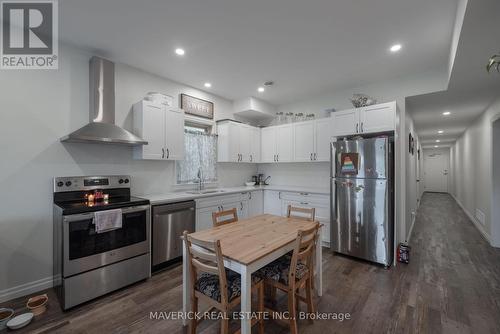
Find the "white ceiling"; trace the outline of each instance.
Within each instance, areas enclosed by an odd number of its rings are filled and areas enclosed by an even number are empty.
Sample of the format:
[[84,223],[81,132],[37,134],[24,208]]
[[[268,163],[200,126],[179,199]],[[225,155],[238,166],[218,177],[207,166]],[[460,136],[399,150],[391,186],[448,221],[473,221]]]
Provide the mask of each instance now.
[[[174,1],[153,0],[60,0],[60,24],[61,38],[68,43],[88,49],[95,53],[201,89],[206,81],[213,83],[210,91],[227,98],[234,99],[254,95],[274,104],[289,103],[318,93],[371,83],[447,66],[457,4],[457,0],[357,0],[343,1],[321,0],[191,0]],[[276,85],[261,95],[255,89],[267,80],[274,80]],[[403,44],[402,52],[390,55],[388,49],[395,41]],[[174,55],[174,48],[181,46],[187,51],[184,57]]]
[[[488,58],[500,50],[499,34],[500,28],[500,0],[485,0],[477,1],[469,0],[466,11],[449,86],[447,91],[428,94],[407,98],[407,102],[423,147],[436,145],[435,139],[441,140],[440,146],[450,146],[477,117],[481,115],[494,99],[499,97],[500,87],[500,74],[495,72],[488,74],[485,69]],[[442,116],[443,111],[451,111],[451,116]],[[438,130],[444,130],[443,135],[438,135]]]

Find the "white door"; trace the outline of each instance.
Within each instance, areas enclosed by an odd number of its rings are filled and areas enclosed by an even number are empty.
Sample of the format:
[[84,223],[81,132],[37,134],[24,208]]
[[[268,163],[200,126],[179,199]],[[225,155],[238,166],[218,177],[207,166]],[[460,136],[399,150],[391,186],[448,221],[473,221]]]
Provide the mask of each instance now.
[[391,131],[395,130],[395,102],[365,107],[359,109],[360,121],[360,132],[365,133],[374,133],[378,132]]
[[149,143],[143,146],[142,159],[162,160],[166,156],[164,151],[165,139],[165,110],[160,106],[148,105],[144,105],[142,113],[142,129],[143,139]]
[[240,162],[250,162],[251,146],[251,127],[246,125],[240,125],[238,126],[237,126],[239,133],[239,144]]
[[337,137],[359,133],[359,112],[355,109],[350,109],[352,110],[339,111],[332,113],[333,123],[333,136]]
[[165,133],[166,143],[165,142],[166,153],[165,158],[171,160],[184,160],[184,112],[179,109],[171,109],[166,111]]
[[208,229],[213,227],[212,214],[214,212],[220,211],[219,210],[219,206],[212,206],[208,207],[199,209],[196,210],[196,221],[195,225],[196,227],[195,231],[200,231]]
[[288,125],[280,126],[276,127],[276,142],[277,162],[291,162],[293,159],[293,128],[292,124]]
[[261,159],[261,132],[260,128],[252,127],[251,126],[250,145],[250,162],[258,163]]
[[448,171],[449,165],[448,156],[442,153],[430,152],[425,152],[424,169],[425,170],[424,177],[424,190],[430,192],[448,192]]
[[305,162],[314,160],[315,147],[315,125],[313,121],[309,122],[303,122],[294,124],[294,161],[299,162]]
[[324,119],[316,120],[315,123],[315,161],[330,161],[330,143],[332,139],[332,132],[331,128],[332,122],[331,118],[326,118]]
[[263,208],[264,204],[263,192],[261,189],[260,191],[256,191],[250,192],[249,202],[248,207],[248,217],[251,217],[263,214],[264,210]]
[[276,134],[277,132],[275,127],[269,127],[261,129],[261,162],[275,162],[276,152]]

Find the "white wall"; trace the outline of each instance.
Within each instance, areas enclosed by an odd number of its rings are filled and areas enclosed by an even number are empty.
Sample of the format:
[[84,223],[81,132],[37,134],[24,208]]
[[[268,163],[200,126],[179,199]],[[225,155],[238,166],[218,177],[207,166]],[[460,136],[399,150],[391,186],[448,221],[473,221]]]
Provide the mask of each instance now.
[[[0,300],[29,290],[18,290],[23,283],[27,289],[36,281],[43,287],[50,283],[52,272],[52,180],[53,176],[104,174],[131,174],[133,193],[156,193],[173,191],[175,181],[174,162],[146,161],[133,161],[131,148],[127,147],[92,144],[61,144],[59,138],[88,123],[89,54],[66,47],[60,47],[60,70],[2,71],[0,77],[0,150],[2,154],[0,165],[0,266]],[[232,118],[232,102],[228,100],[176,83],[122,64],[116,64],[116,123],[130,130],[132,126],[131,105],[141,99],[147,92],[156,91],[169,94],[177,98],[181,92],[214,101],[216,118]],[[224,186],[240,185],[257,171],[255,165],[237,164],[218,164],[220,184]]]
[[[492,123],[500,117],[500,97],[472,124],[456,142],[451,149],[451,193],[467,212],[477,227],[489,241],[491,240],[492,232],[492,181],[493,177],[492,170],[492,165],[493,145],[498,145],[498,143],[493,144]],[[485,222],[483,226],[476,218],[476,210],[482,211],[485,216]],[[500,247],[500,243],[493,239],[492,243]],[[494,221],[496,228],[500,221]],[[495,207],[499,204],[495,202]]]

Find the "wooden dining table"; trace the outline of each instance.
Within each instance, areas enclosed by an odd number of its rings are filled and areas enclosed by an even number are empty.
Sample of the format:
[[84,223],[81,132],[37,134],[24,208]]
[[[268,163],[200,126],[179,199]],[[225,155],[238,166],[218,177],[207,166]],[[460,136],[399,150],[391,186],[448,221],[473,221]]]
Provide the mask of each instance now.
[[[304,219],[282,217],[268,214],[264,214],[206,230],[192,233],[193,238],[205,241],[211,241],[220,240],[222,253],[225,267],[241,274],[241,334],[251,334],[251,317],[246,315],[251,315],[251,274],[289,252],[293,249],[298,230],[306,230],[313,227],[315,223]],[[183,243],[183,310],[185,315],[190,311],[190,286],[189,264],[187,263],[186,248]],[[322,296],[322,272],[321,227],[320,229],[315,255],[315,288],[318,296]],[[187,326],[187,319],[183,319],[183,324]]]

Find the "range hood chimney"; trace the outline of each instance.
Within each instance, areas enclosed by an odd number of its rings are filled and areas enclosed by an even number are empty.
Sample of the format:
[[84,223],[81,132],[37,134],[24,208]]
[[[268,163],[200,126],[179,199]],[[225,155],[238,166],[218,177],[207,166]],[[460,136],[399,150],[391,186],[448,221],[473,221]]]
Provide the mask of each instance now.
[[101,143],[108,144],[135,145],[144,145],[148,143],[141,138],[120,127],[115,124],[115,91],[114,68],[114,63],[108,60],[94,56],[90,60],[90,101],[89,108],[90,115],[88,124],[64,137],[60,141],[65,142]]

